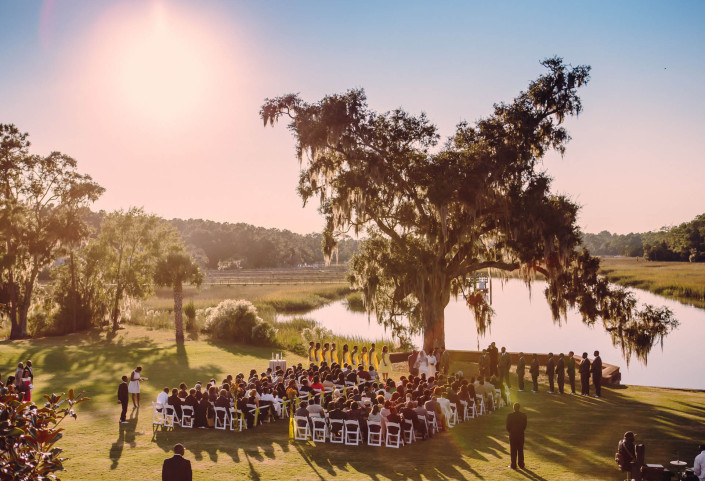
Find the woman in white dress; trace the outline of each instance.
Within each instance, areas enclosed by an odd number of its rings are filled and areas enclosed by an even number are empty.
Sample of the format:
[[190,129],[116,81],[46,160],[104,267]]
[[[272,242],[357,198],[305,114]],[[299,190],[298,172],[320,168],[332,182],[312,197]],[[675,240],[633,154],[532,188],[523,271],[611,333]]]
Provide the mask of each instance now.
[[429,376],[429,360],[428,356],[423,349],[419,353],[417,357],[416,363],[415,363],[418,369],[419,375],[425,374],[427,380]]
[[128,393],[132,394],[133,407],[139,407],[140,403],[140,383],[147,380],[147,378],[142,378],[141,375],[142,367],[138,366],[130,375],[130,381],[128,385]]

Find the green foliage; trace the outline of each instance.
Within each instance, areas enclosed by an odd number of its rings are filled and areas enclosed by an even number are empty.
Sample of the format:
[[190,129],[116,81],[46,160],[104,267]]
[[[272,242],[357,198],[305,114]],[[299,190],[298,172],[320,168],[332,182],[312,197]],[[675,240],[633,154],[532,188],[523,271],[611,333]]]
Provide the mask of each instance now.
[[362,295],[358,292],[348,294],[345,298],[346,307],[349,311],[356,312],[365,312],[365,308]]
[[[547,69],[509,104],[495,104],[493,114],[472,125],[462,121],[441,149],[435,148],[441,136],[425,115],[414,116],[401,109],[379,114],[368,107],[364,90],[356,89],[309,103],[292,94],[264,101],[260,114],[265,126],[285,119],[296,140],[296,155],[303,166],[297,190],[305,203],[313,198],[320,200],[320,211],[326,222],[326,237],[349,230],[369,235],[351,261],[350,285],[362,293],[367,311],[374,311],[379,322],[399,336],[422,331],[426,350],[445,345],[444,310],[452,296],[464,295],[481,334],[489,327],[493,312],[484,296],[474,292],[474,274],[490,269],[500,274],[517,271],[529,285],[539,272],[548,280],[547,298],[557,321],[569,307],[578,307],[590,323],[608,311],[610,290],[595,284],[598,263],[586,262],[580,256],[580,237],[576,223],[578,206],[567,197],[551,193],[551,178],[538,165],[550,149],[562,154],[570,138],[562,123],[583,110],[577,90],[589,81],[590,66],[572,67],[556,56],[540,62]],[[330,239],[324,243],[329,255],[335,243]]]
[[83,392],[75,396],[73,390],[69,390],[68,395],[62,394],[45,395],[46,402],[42,407],[38,407],[29,402],[20,402],[17,395],[8,393],[4,388],[0,394],[0,478],[4,480],[21,481],[58,479],[54,473],[64,470],[63,464],[67,459],[61,457],[62,449],[55,445],[63,436],[63,429],[57,427],[65,418],[77,418],[75,407],[89,398],[83,398]]
[[7,306],[0,314],[10,318],[12,339],[27,337],[27,318],[32,299],[32,294],[40,271],[51,265],[65,250],[85,237],[87,232],[80,213],[91,203],[98,199],[104,190],[87,175],[77,172],[77,162],[72,158],[59,152],[52,152],[45,156],[29,154],[28,134],[22,133],[13,125],[0,124],[0,240],[0,282],[3,286],[0,295]]
[[257,315],[257,310],[253,304],[246,300],[231,300],[224,300],[214,308],[207,309],[207,317],[205,326],[205,330],[211,334],[214,339],[237,341],[247,343],[251,342],[252,338],[252,328],[263,320]]
[[[189,252],[205,266],[211,269],[256,268],[284,267],[288,266],[324,264],[324,257],[321,251],[324,237],[320,234],[301,235],[285,230],[264,228],[242,223],[233,224],[197,219],[182,220],[174,219],[169,222],[178,229]],[[357,249],[358,241],[348,236],[340,236],[336,239],[339,262],[347,262]]]
[[196,325],[196,309],[194,303],[191,301],[185,305],[183,309],[183,312],[186,317],[186,329],[190,331],[191,330],[195,329]]
[[263,346],[275,346],[277,345],[275,328],[269,322],[261,321],[254,325],[251,332],[251,340],[254,345]]

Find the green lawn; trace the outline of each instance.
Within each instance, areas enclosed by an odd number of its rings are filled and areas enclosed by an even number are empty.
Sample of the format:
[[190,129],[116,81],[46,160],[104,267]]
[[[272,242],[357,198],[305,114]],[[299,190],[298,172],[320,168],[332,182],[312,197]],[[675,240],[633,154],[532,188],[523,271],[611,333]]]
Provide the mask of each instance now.
[[[69,458],[63,480],[96,480],[158,479],[162,461],[176,442],[184,443],[197,480],[277,479],[313,481],[318,479],[433,480],[459,479],[556,480],[569,479],[622,480],[613,460],[616,444],[627,428],[636,431],[639,441],[647,445],[647,462],[665,464],[677,454],[692,464],[696,443],[704,441],[705,392],[631,387],[605,391],[603,399],[511,392],[525,407],[529,417],[526,446],[528,473],[508,471],[508,439],[503,425],[508,409],[462,424],[447,433],[402,449],[357,447],[289,442],[286,423],[279,422],[244,433],[185,430],[152,433],[151,402],[162,387],[210,379],[266,367],[271,349],[210,342],[206,338],[187,342],[184,349],[177,349],[169,331],[154,331],[132,326],[111,339],[98,332],[54,338],[0,343],[0,365],[4,376],[17,362],[32,358],[35,368],[35,394],[75,388],[87,391],[92,400],[81,405],[78,420],[66,420],[66,436],[60,443]],[[130,424],[118,425],[119,407],[114,398],[120,376],[128,374],[139,363],[150,381],[143,384],[142,409],[130,412]],[[290,363],[303,360],[290,355]]]

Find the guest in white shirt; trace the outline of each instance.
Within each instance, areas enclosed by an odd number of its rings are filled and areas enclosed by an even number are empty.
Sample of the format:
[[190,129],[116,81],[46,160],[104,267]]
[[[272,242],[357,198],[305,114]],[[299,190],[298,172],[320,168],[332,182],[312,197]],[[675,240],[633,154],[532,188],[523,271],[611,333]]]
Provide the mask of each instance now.
[[168,404],[169,392],[169,388],[165,387],[162,392],[159,393],[156,401],[159,406],[156,406],[159,408],[164,406]]
[[701,444],[699,447],[699,453],[695,458],[693,466],[694,470],[694,474],[697,476],[700,481],[705,481],[705,444]]

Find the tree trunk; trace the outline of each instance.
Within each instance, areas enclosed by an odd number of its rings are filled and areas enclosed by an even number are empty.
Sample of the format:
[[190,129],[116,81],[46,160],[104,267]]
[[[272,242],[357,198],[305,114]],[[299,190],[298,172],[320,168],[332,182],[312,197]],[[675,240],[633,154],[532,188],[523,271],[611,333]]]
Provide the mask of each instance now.
[[75,274],[74,253],[72,248],[70,254],[71,283],[72,307],[72,328],[71,332],[77,332],[77,298],[76,285]]
[[182,309],[183,297],[182,286],[181,282],[175,282],[173,287],[174,301],[175,329],[177,343],[184,343],[184,335],[183,314]]
[[18,301],[16,288],[12,268],[10,268],[8,276],[8,293],[10,300],[10,318],[11,328],[10,339],[13,340],[22,338],[20,331],[20,327],[18,319],[17,306]]
[[450,299],[450,282],[444,278],[442,279],[432,279],[426,290],[426,298],[422,305],[422,313],[424,320],[424,349],[427,353],[431,353],[434,348],[438,348],[445,349],[444,311]]
[[121,271],[122,253],[122,249],[120,249],[118,263],[116,278],[116,290],[114,303],[111,315],[112,321],[112,329],[115,333],[119,328],[118,320],[119,316],[119,303],[121,296],[121,292],[122,288],[120,280]]

